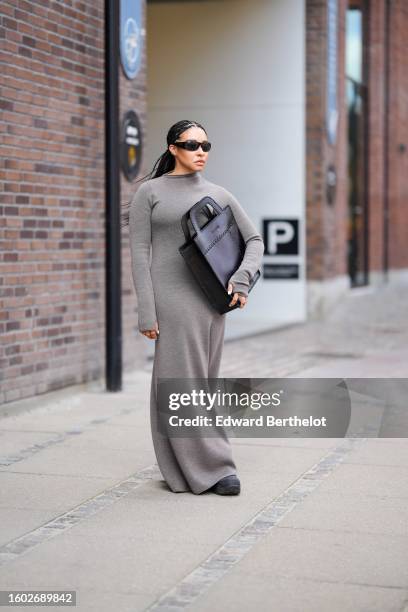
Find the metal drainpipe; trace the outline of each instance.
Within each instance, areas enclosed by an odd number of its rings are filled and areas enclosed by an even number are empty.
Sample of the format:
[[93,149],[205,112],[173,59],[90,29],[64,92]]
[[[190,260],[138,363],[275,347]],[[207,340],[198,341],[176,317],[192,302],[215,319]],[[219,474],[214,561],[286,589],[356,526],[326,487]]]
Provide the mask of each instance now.
[[119,0],[105,0],[105,157],[106,161],[105,172],[106,214],[105,247],[106,291],[105,295],[106,305],[106,387],[108,391],[120,391],[122,387],[122,332],[121,309],[121,242],[120,219],[120,179],[119,156],[119,130],[118,126],[119,104],[118,69],[119,47]]

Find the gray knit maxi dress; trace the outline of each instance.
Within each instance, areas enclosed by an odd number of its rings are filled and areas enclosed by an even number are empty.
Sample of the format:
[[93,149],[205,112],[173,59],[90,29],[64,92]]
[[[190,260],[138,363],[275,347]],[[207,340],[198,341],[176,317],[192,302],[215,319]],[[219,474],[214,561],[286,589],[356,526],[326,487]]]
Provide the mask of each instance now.
[[245,212],[234,196],[224,188],[205,179],[199,171],[178,175],[167,174],[142,182],[131,201],[129,216],[129,230],[132,272],[138,303],[138,327],[140,331],[152,329],[157,320],[160,334],[155,342],[155,350],[150,393],[150,418],[153,443],[159,469],[172,492],[190,491],[197,495],[210,488],[223,477],[237,473],[229,441],[222,429],[218,437],[196,438],[166,437],[157,430],[157,378],[218,378],[222,353],[226,316],[218,314],[207,301],[178,250],[185,240],[180,220],[183,214],[202,197],[209,195],[222,206],[230,205],[246,244],[245,256],[240,266],[230,279],[236,291],[248,295],[249,280],[260,266],[264,249],[262,238]]

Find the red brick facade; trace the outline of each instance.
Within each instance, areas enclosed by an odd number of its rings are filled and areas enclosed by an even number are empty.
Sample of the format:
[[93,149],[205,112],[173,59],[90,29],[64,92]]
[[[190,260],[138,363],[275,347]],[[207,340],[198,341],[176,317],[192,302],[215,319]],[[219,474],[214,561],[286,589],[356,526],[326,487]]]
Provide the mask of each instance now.
[[[368,96],[367,182],[368,192],[368,261],[369,283],[381,281],[384,277],[385,240],[384,209],[388,200],[389,212],[388,243],[388,268],[390,272],[408,268],[408,249],[406,245],[406,228],[408,224],[408,186],[407,121],[408,75],[406,53],[403,46],[408,36],[408,4],[402,0],[389,0],[389,54],[387,59],[387,0],[371,0],[367,4],[368,11],[367,62]],[[338,1],[338,88],[339,120],[336,146],[328,144],[325,127],[327,48],[327,0],[306,0],[306,60],[307,124],[306,141],[307,163],[306,171],[307,195],[306,231],[307,241],[307,277],[309,281],[323,281],[347,274],[348,199],[347,136],[348,123],[345,99],[345,21],[346,7],[354,3],[343,0]],[[337,171],[337,192],[334,206],[327,205],[325,174],[328,164],[334,164]],[[389,70],[387,82],[387,61]]]
[[404,0],[392,0],[390,15],[390,49],[389,108],[389,184],[388,195],[390,212],[389,221],[390,230],[389,249],[390,269],[408,268],[408,242],[407,238],[408,216],[408,65],[407,55],[408,23],[408,3]]
[[[78,3],[73,9],[67,3],[45,0],[2,2],[0,32],[2,69],[0,110],[1,150],[1,192],[0,212],[1,236],[0,403],[22,398],[102,377],[105,369],[105,298],[104,103],[104,6],[100,0]],[[130,272],[128,243],[125,230],[123,244],[123,332],[124,362],[133,366],[143,359],[140,349],[141,341],[136,342],[136,301]],[[120,68],[121,113],[130,108],[136,108],[145,126],[145,94],[146,60],[145,55],[138,77],[129,82]],[[122,178],[122,199],[126,200],[134,188]]]
[[[306,222],[307,278],[321,280],[346,273],[345,241],[347,220],[346,193],[346,179],[345,110],[342,104],[338,104],[339,118],[337,132],[337,142],[335,146],[329,145],[326,134],[326,43],[327,23],[326,4],[325,0],[308,0],[306,4],[306,190]],[[337,171],[336,202],[330,207],[326,201],[326,169],[331,164],[335,164]],[[338,37],[338,69],[340,75],[344,72],[344,29],[341,25]],[[339,101],[344,98],[344,80],[338,77],[338,91]],[[344,24],[344,0],[339,5],[339,23]]]

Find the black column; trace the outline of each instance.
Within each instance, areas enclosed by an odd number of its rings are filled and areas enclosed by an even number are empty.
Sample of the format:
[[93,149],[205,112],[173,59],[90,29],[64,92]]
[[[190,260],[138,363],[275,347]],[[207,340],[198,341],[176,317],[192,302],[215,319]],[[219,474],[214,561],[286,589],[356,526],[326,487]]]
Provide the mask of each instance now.
[[118,69],[119,55],[119,0],[105,0],[105,136],[106,180],[105,184],[106,202],[106,256],[105,260],[106,264],[106,385],[108,391],[119,391],[122,387],[122,333],[121,310],[121,246],[120,211],[119,129],[118,125],[119,105]]

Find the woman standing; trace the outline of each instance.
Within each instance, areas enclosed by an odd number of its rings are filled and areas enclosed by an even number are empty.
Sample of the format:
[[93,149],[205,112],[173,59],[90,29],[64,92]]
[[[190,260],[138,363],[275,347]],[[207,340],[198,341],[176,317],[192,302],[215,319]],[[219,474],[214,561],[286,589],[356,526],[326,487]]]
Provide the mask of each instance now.
[[172,125],[167,134],[167,149],[153,167],[154,176],[140,185],[130,203],[129,218],[129,231],[133,279],[138,301],[138,330],[156,343],[150,393],[150,416],[153,443],[159,468],[172,492],[190,491],[197,495],[207,490],[224,495],[239,494],[240,485],[228,438],[223,430],[216,438],[194,438],[168,437],[158,431],[157,378],[218,378],[224,338],[225,315],[221,315],[211,307],[177,249],[186,241],[181,225],[181,216],[204,196],[209,195],[223,207],[229,204],[246,244],[246,251],[240,267],[230,278],[228,292],[232,294],[231,307],[239,300],[242,309],[247,301],[249,281],[260,266],[264,248],[262,238],[234,196],[222,187],[205,179],[202,175],[211,145],[203,127],[197,122],[184,120]]

